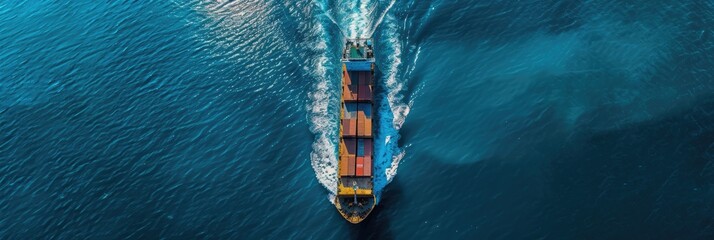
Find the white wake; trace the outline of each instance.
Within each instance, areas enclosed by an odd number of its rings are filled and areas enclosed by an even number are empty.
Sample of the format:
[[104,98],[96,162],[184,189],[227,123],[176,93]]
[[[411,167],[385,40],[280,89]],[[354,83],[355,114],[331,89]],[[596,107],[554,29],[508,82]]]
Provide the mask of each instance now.
[[[405,153],[403,149],[398,146],[399,130],[404,123],[410,109],[409,104],[405,103],[403,93],[405,89],[404,80],[399,78],[400,74],[402,51],[396,18],[388,12],[397,1],[392,0],[382,3],[378,1],[358,0],[345,0],[336,2],[334,9],[328,9],[329,3],[318,1],[313,2],[321,9],[325,19],[337,24],[341,32],[349,37],[371,37],[378,25],[385,21],[386,27],[381,35],[385,39],[375,39],[377,55],[387,56],[382,58],[378,57],[377,66],[384,71],[381,79],[377,79],[377,84],[381,85],[383,90],[377,100],[379,126],[375,139],[375,191],[380,192],[396,175],[399,164]],[[308,107],[310,114],[311,130],[316,136],[311,155],[311,163],[321,184],[334,195],[337,187],[337,147],[339,123],[339,117],[336,109],[330,109],[331,103],[336,104],[339,100],[339,95],[333,92],[339,91],[339,73],[330,71],[338,71],[338,59],[329,59],[328,47],[323,46],[320,50],[323,54],[314,62],[315,76],[316,81],[313,91],[310,95],[310,103]],[[315,30],[321,38],[321,42],[324,46],[332,36],[327,36],[329,22],[319,23]],[[381,5],[386,7],[375,19],[375,10]],[[318,20],[323,16],[317,16]]]

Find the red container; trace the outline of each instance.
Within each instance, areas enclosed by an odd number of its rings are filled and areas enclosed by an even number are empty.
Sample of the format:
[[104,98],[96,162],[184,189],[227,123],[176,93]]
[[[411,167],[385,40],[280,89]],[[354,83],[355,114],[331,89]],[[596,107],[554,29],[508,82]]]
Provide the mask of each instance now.
[[356,157],[356,175],[359,176],[364,176],[364,157]]

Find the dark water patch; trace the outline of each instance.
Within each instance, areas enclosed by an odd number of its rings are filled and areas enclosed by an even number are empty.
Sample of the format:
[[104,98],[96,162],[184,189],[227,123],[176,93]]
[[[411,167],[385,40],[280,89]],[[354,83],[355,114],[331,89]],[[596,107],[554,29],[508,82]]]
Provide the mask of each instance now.
[[[396,229],[404,228],[413,229],[406,236],[415,237],[427,235],[447,235],[462,238],[506,238],[522,237],[533,238],[542,237],[534,229],[544,228],[541,222],[543,213],[538,200],[543,194],[543,185],[533,179],[539,175],[537,168],[521,168],[499,158],[491,158],[476,163],[456,165],[430,163],[443,162],[436,159],[443,157],[439,154],[433,154],[413,148],[409,151],[413,154],[409,163],[415,164],[403,166],[401,174],[410,173],[419,177],[410,177],[405,184],[410,186],[409,197],[404,205],[413,211],[401,213],[406,216]],[[442,183],[438,188],[430,187],[428,182],[437,182]],[[418,169],[428,161],[431,166],[429,170]],[[423,199],[432,199],[427,202]],[[498,206],[509,206],[504,208]]]
[[[665,117],[626,125],[605,131],[593,130],[584,124],[571,137],[567,126],[549,125],[542,128],[553,132],[554,137],[547,139],[537,138],[544,135],[531,127],[512,133],[524,142],[510,141],[517,150],[501,150],[497,156],[470,164],[442,165],[444,154],[432,154],[429,147],[415,143],[400,173],[411,176],[405,180],[410,197],[404,204],[411,208],[420,203],[420,199],[428,198],[442,208],[419,211],[415,216],[441,216],[429,218],[432,228],[416,234],[448,234],[465,237],[509,238],[520,237],[534,238],[558,236],[568,238],[587,238],[592,237],[617,238],[644,237],[651,238],[684,238],[703,239],[711,237],[713,229],[707,222],[714,207],[707,200],[713,197],[710,184],[714,176],[713,159],[706,152],[712,140],[701,140],[711,134],[711,101],[702,100],[702,104],[684,108]],[[533,127],[553,120],[546,117],[540,122],[534,122]],[[428,181],[443,183],[437,187],[429,187]],[[449,226],[449,234],[435,226]],[[415,225],[414,220],[405,220],[404,225]],[[431,164],[428,170],[421,166],[427,163]]]
[[[520,3],[509,1],[499,1],[480,4],[472,4],[467,1],[455,1],[441,4],[422,25],[421,31],[416,33],[416,38],[418,42],[425,42],[428,35],[429,41],[438,42],[448,39],[466,43],[486,38],[494,41],[518,37],[523,32],[533,31],[538,28],[537,21],[524,21],[528,19],[536,19],[534,8],[541,8],[542,5],[537,5],[528,2]],[[503,29],[510,29],[507,32],[501,31]],[[518,18],[513,18],[510,16],[521,16]]]
[[582,8],[584,7],[583,0],[563,1],[559,1],[555,0],[546,5],[552,5],[553,7],[552,14],[548,14],[550,18],[547,24],[547,27],[550,33],[556,34],[564,32],[571,31],[578,28],[583,24],[583,20],[581,16],[583,13]]
[[[650,238],[708,238],[714,233],[711,227],[702,229],[700,223],[705,222],[714,207],[705,200],[713,197],[710,185],[714,173],[709,166],[714,159],[706,155],[701,145],[695,144],[700,138],[711,134],[712,114],[705,113],[712,109],[701,110],[705,106],[710,106],[711,102],[685,108],[665,117],[619,127],[610,131],[592,133],[582,132],[575,141],[567,143],[566,148],[556,153],[558,157],[553,159],[552,183],[552,195],[548,197],[564,210],[560,224],[568,229],[578,229],[573,237],[601,236],[607,238],[645,237]],[[632,235],[634,228],[638,231],[638,235]],[[707,130],[700,131],[702,123]]]

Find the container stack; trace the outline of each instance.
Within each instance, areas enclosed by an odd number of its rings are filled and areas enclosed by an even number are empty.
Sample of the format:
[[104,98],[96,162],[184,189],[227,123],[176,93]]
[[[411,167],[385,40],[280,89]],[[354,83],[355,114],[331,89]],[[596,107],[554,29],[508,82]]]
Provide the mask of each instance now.
[[373,155],[373,111],[374,107],[373,100],[373,75],[371,62],[345,62],[343,65],[342,80],[342,105],[339,173],[341,177],[372,177]]

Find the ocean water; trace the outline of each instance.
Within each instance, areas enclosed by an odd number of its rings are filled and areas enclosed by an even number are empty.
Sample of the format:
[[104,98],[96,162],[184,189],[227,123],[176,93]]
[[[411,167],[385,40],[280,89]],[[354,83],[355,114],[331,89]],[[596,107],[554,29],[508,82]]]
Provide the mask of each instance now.
[[[714,2],[670,0],[604,1],[534,0],[454,1],[340,0],[276,1],[267,0],[73,1],[0,1],[0,239],[714,239]],[[342,219],[330,202],[335,186],[339,99],[339,60],[343,37],[374,37],[378,70],[377,102],[380,116],[377,135],[375,181],[380,194],[377,208],[364,223],[353,225]]]

